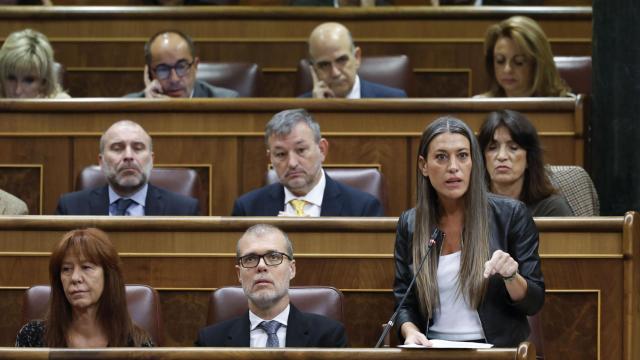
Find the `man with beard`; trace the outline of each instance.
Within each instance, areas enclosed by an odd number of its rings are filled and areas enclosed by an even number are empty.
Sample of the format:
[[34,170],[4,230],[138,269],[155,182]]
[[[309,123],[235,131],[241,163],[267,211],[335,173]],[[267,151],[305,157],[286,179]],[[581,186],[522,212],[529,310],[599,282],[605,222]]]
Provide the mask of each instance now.
[[292,109],[278,113],[267,123],[265,131],[265,140],[267,147],[267,154],[278,177],[279,182],[249,192],[236,199],[231,216],[349,216],[360,217],[383,216],[383,208],[380,202],[372,195],[335,181],[324,172],[322,164],[328,152],[329,142],[321,136],[319,125],[305,109]]
[[100,152],[98,158],[101,169],[107,180],[108,185],[99,188],[91,189],[65,194],[59,200],[56,213],[60,215],[99,215],[160,216],[199,215],[199,205],[197,200],[156,187],[149,183],[149,178],[153,165],[152,140],[145,130],[138,124],[129,120],[123,120],[115,123],[103,134],[100,140]]
[[248,229],[238,241],[236,252],[237,260],[236,271],[244,293],[247,297],[249,310],[241,316],[206,327],[199,331],[195,346],[229,347],[346,347],[347,341],[343,325],[335,320],[319,315],[300,312],[290,301],[288,292],[290,280],[294,278],[296,273],[296,265],[293,255],[292,245],[286,234],[274,226],[262,224],[257,224]]

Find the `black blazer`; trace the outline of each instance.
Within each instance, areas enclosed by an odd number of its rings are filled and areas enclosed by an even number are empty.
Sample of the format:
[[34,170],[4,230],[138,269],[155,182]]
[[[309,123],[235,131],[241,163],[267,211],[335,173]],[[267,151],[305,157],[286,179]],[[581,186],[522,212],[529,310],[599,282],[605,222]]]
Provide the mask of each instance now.
[[[395,88],[380,84],[367,81],[360,78],[360,90],[362,99],[369,98],[406,98],[407,96],[406,92],[401,89]],[[312,92],[306,92],[298,97],[305,98],[312,98]]]
[[[145,212],[145,216],[194,216],[199,215],[199,203],[196,199],[171,192],[161,188],[156,187],[149,183],[146,199]],[[85,190],[64,194],[59,200],[56,210],[56,215],[109,215],[109,204],[108,185],[98,188]]]
[[[516,303],[510,300],[503,280],[498,274],[489,278],[487,289],[483,301],[477,309],[487,341],[498,347],[517,347],[519,343],[527,339],[530,331],[526,315],[535,315],[542,307],[544,302],[545,288],[538,252],[539,234],[532,217],[523,203],[510,198],[489,194],[488,198],[490,234],[489,242],[490,254],[499,249],[509,253],[518,263],[518,272],[526,279],[528,288],[524,299]],[[394,293],[397,305],[406,292],[413,275],[412,243],[415,225],[415,208],[404,212],[399,218],[396,235],[395,252],[396,271],[394,286]],[[421,315],[415,286],[399,312],[396,323],[399,329],[404,322],[411,322],[424,331],[427,327],[426,319]]]
[[[291,303],[286,334],[286,347],[347,347],[347,339],[343,325],[337,321],[320,315],[301,312]],[[250,347],[250,324],[248,310],[241,316],[200,329],[195,345],[211,347]]]
[[[384,216],[384,211],[382,206],[378,200],[372,195],[353,188],[333,180],[325,173],[326,184],[321,209],[321,216],[344,216],[363,217]],[[284,186],[278,182],[249,192],[236,199],[231,216],[277,216],[279,212],[284,210]]]

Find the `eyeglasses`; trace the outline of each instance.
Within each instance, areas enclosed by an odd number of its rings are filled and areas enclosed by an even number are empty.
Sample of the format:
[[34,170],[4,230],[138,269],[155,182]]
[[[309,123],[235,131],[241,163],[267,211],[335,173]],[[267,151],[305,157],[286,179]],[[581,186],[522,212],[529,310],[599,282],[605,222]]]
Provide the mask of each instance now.
[[265,264],[269,266],[275,266],[280,265],[283,261],[285,257],[292,261],[292,259],[290,256],[284,253],[276,251],[261,255],[251,254],[243,256],[238,258],[238,262],[242,267],[247,268],[254,268],[258,266],[260,259],[264,259]]
[[161,80],[164,80],[170,77],[172,68],[174,69],[178,77],[184,77],[187,73],[191,66],[193,65],[194,61],[190,62],[190,63],[186,60],[181,60],[172,66],[163,64],[157,66],[154,70],[156,77]]

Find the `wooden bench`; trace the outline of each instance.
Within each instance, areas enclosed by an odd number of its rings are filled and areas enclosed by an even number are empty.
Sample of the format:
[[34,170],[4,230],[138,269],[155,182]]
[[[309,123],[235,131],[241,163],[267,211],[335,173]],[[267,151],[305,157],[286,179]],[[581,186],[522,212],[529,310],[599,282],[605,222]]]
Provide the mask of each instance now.
[[[0,325],[0,345],[10,346],[20,325],[20,304],[23,290],[31,285],[48,283],[48,257],[51,249],[66,231],[79,227],[96,226],[108,232],[123,259],[126,282],[150,284],[160,292],[166,344],[170,346],[189,346],[194,340],[198,329],[205,324],[209,292],[214,288],[239,284],[235,270],[235,243],[246,228],[258,222],[273,224],[287,232],[293,242],[298,271],[291,285],[328,285],[341,289],[345,295],[345,323],[352,347],[372,347],[381,333],[380,324],[386,322],[393,310],[392,286],[394,275],[393,250],[397,218],[330,218],[297,220],[277,218],[133,218],[28,216],[0,218],[0,305],[4,318]],[[537,218],[536,224],[541,233],[540,251],[547,292],[542,316],[546,356],[559,359],[633,359],[640,343],[638,316],[640,287],[639,259],[640,254],[639,213],[629,213],[623,217],[573,218]]]

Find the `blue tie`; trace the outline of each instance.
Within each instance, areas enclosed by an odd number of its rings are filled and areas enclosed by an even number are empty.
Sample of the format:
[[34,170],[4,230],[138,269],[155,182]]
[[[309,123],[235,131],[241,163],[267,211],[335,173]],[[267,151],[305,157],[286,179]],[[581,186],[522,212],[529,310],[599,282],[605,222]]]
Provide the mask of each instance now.
[[267,347],[272,348],[279,347],[279,341],[277,335],[277,330],[283,325],[274,319],[270,321],[263,321],[257,326],[261,328],[268,334],[267,341]]
[[115,202],[116,206],[115,215],[120,216],[121,216],[125,215],[127,210],[135,201],[131,199],[127,199],[121,198]]

